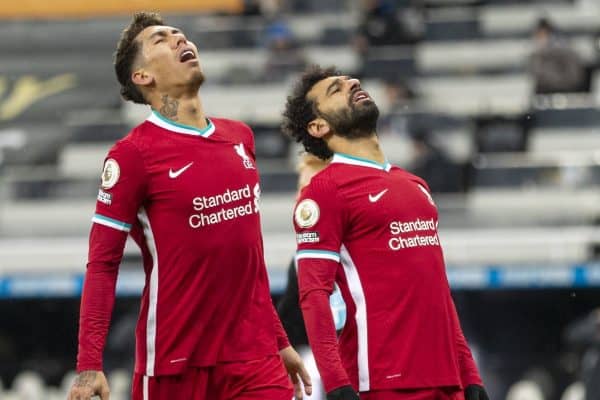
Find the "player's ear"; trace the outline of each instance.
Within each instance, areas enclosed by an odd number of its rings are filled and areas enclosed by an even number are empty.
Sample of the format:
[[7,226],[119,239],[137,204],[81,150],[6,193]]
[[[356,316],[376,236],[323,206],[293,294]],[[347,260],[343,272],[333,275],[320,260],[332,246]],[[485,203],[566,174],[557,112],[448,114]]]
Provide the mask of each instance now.
[[322,138],[326,135],[332,131],[329,124],[325,119],[318,117],[320,118],[316,118],[308,123],[307,130],[310,135],[317,138]]
[[132,72],[131,78],[132,82],[136,85],[143,86],[147,86],[153,83],[154,79],[152,75],[142,68],[139,68]]

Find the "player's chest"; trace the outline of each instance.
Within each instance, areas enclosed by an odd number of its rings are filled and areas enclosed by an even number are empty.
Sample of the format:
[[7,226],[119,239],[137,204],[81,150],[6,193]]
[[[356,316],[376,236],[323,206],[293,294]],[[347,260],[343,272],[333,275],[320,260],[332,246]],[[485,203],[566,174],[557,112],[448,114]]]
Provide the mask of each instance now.
[[160,201],[183,201],[187,203],[191,199],[200,196],[212,196],[229,192],[244,193],[248,190],[253,190],[258,183],[258,175],[255,162],[246,146],[242,143],[236,143],[210,142],[206,141],[200,145],[186,144],[165,147],[162,152],[157,152],[155,157],[146,160],[146,167],[149,175],[147,191],[151,200]]
[[389,173],[376,176],[359,177],[353,182],[349,182],[341,188],[346,211],[347,223],[357,229],[389,225],[390,221],[397,220],[433,219],[437,221],[437,209],[432,197],[426,188],[418,182],[399,174]]

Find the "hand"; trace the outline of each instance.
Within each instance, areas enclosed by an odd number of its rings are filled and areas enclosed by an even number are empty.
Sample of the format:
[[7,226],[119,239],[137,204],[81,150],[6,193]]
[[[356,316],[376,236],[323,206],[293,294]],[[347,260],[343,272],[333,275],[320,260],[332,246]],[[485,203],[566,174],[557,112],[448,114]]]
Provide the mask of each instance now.
[[470,385],[468,385],[465,389],[464,393],[465,395],[465,400],[489,400],[489,398],[485,390],[482,386],[474,384]]
[[[294,386],[295,399],[299,400],[303,399],[303,394],[302,385],[304,386],[304,391],[309,397],[312,393],[312,385],[310,376],[306,370],[303,361],[297,352],[290,346],[289,346],[279,351],[286,369]],[[301,386],[300,380],[303,381]]]
[[356,391],[350,386],[343,386],[328,393],[327,394],[327,400],[359,400],[359,397]]
[[101,400],[109,400],[110,393],[108,383],[104,374],[102,371],[94,371],[91,370],[87,371],[83,371],[77,375],[70,389],[67,400],[90,400],[93,395],[99,395]]

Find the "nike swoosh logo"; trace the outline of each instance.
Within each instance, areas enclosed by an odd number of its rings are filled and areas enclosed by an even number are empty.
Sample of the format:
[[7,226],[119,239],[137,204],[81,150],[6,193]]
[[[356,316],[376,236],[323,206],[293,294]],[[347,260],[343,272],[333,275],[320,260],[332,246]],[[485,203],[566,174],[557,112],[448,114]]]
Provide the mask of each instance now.
[[181,168],[181,169],[174,171],[171,169],[169,169],[169,177],[173,179],[178,177],[179,176],[189,168],[193,163],[194,162],[190,162],[190,163]]
[[375,195],[373,195],[369,194],[369,201],[372,203],[374,203],[378,201],[388,190],[389,189],[384,189],[384,190]]

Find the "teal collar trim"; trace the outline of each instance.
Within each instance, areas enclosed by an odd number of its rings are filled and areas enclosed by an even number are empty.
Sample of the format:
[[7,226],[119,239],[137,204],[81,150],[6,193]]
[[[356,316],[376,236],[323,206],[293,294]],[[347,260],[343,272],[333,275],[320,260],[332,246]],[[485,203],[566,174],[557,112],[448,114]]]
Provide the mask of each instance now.
[[360,166],[373,168],[381,170],[388,172],[391,170],[391,164],[387,161],[383,164],[381,164],[371,160],[346,154],[340,153],[335,153],[332,159],[331,163],[341,163]]
[[146,120],[150,122],[163,128],[174,132],[196,136],[200,136],[206,138],[213,134],[215,130],[215,126],[209,118],[206,118],[208,124],[206,128],[201,129],[191,126],[178,123],[167,118],[162,115],[153,109],[151,114]]

